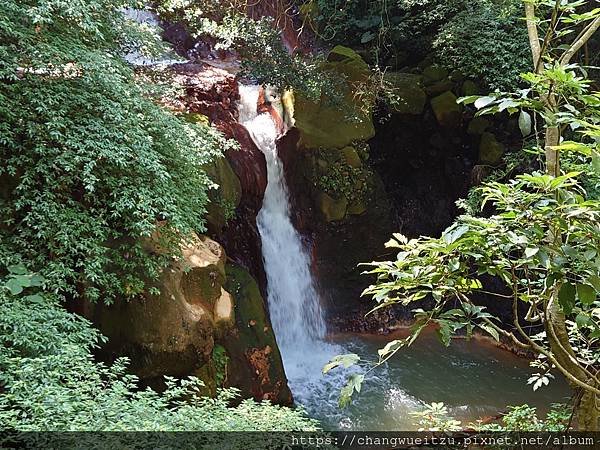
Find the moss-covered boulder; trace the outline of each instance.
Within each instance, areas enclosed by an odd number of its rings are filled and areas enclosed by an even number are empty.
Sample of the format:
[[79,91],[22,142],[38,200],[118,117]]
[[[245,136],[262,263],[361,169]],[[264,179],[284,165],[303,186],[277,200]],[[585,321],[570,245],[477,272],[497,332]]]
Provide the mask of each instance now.
[[505,150],[504,145],[498,141],[493,133],[488,132],[484,132],[481,137],[479,149],[479,161],[481,164],[496,165],[500,163]]
[[341,221],[346,215],[348,203],[347,199],[343,197],[336,199],[324,192],[319,192],[316,197],[316,204],[326,222]]
[[357,201],[353,203],[348,205],[347,210],[347,214],[352,215],[360,215],[364,214],[367,210],[366,202],[362,201]]
[[227,367],[227,385],[240,388],[243,394],[251,395],[256,399],[267,399],[280,404],[291,404],[292,400],[291,392],[288,387],[281,357],[266,310],[265,303],[262,297],[257,283],[247,270],[240,266],[229,263],[226,267],[227,275],[226,290],[232,294],[235,300],[235,320],[236,326],[233,332],[222,340],[222,345],[226,349],[229,360]]
[[295,125],[300,133],[300,145],[309,148],[342,148],[357,140],[367,140],[374,136],[374,128],[371,111],[374,100],[373,94],[367,92],[360,96],[356,95],[358,90],[363,88],[370,75],[370,69],[363,59],[353,50],[342,46],[336,46],[329,54],[323,69],[331,73],[340,75],[340,79],[345,85],[343,96],[338,104],[332,103],[331,99],[324,96],[318,101],[312,101],[298,94],[294,108],[295,116]]
[[471,135],[481,135],[491,126],[491,122],[487,119],[483,117],[479,116],[472,119],[469,124],[467,128],[467,133]]
[[448,91],[438,96],[433,98],[430,101],[435,117],[440,125],[446,127],[457,127],[461,121],[462,110],[461,105],[458,104],[456,95],[450,91]]
[[448,71],[444,68],[440,66],[436,65],[432,65],[424,68],[423,73],[423,81],[425,85],[430,85],[434,83],[442,80],[448,77]]
[[443,79],[432,84],[426,87],[425,90],[426,94],[431,97],[436,96],[447,91],[453,90],[455,86],[455,83],[448,79]]
[[358,168],[362,167],[362,161],[357,151],[354,147],[347,146],[340,151],[346,163],[351,167]]
[[389,104],[392,113],[417,115],[422,113],[427,100],[427,96],[425,92],[422,88],[422,77],[416,74],[399,72],[389,72],[385,74],[385,80],[389,85],[392,91],[391,100]]
[[480,94],[480,90],[477,84],[471,80],[465,80],[461,87],[461,92],[460,92],[462,96],[469,96],[478,95]]
[[210,228],[215,231],[219,231],[223,228],[234,213],[241,200],[242,192],[241,184],[239,179],[236,175],[227,159],[223,157],[217,159],[205,167],[207,173],[211,180],[217,184],[218,188],[209,191],[209,196],[210,202],[207,207],[207,214],[206,218]]
[[105,352],[109,355],[128,356],[132,362],[131,369],[147,383],[162,383],[164,375],[183,377],[193,374],[210,362],[217,329],[227,332],[233,325],[233,317],[227,318],[226,298],[230,295],[221,287],[225,280],[225,252],[219,244],[204,236],[194,236],[189,244],[181,249],[183,258],[164,270],[157,286],[161,293],[157,295],[150,293],[130,301],[118,301],[111,305],[101,303],[85,305],[84,313],[109,339]]

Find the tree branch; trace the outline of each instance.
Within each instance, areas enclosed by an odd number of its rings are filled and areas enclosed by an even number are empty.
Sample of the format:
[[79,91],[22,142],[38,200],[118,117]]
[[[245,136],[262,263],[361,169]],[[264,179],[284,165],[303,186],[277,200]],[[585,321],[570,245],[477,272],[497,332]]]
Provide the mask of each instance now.
[[531,3],[525,3],[525,12],[529,42],[532,54],[533,60],[533,67],[536,68],[540,66],[541,50],[538,33],[537,24],[535,13],[535,6]]
[[590,23],[578,37],[568,50],[566,50],[559,60],[559,63],[564,66],[568,64],[572,58],[577,52],[591,37],[600,27],[600,16],[598,16]]

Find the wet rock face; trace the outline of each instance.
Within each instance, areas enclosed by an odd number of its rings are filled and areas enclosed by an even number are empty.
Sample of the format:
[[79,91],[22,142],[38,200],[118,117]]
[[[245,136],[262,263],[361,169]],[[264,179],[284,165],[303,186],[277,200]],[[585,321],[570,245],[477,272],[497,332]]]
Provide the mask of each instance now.
[[184,63],[171,66],[171,70],[173,74],[173,82],[182,85],[184,89],[184,95],[179,99],[173,100],[174,106],[187,113],[198,113],[207,116],[211,124],[218,126],[236,121],[236,102],[239,97],[235,76],[223,69],[203,63]]
[[256,216],[262,205],[262,201],[267,182],[266,162],[263,154],[255,145],[246,129],[237,122],[238,83],[234,75],[223,69],[206,64],[187,63],[173,66],[174,80],[184,87],[184,95],[174,101],[176,108],[189,115],[194,114],[205,116],[209,122],[222,132],[225,136],[238,142],[240,148],[226,151],[224,156],[236,179],[231,178],[229,170],[214,170],[214,180],[217,184],[230,187],[232,192],[229,199],[225,199],[225,205],[214,204],[209,207],[210,219],[214,218],[213,223],[209,222],[209,234],[223,245],[231,259],[249,269],[263,290],[266,285],[259,236],[256,225]]
[[247,270],[238,265],[228,263],[226,267],[227,275],[226,289],[230,292],[235,300],[235,312],[236,328],[223,341],[223,345],[226,349],[231,361],[227,376],[228,384],[252,392],[253,398],[266,399],[281,404],[292,404],[292,396],[288,386],[280,354],[266,309],[265,304],[258,285]]

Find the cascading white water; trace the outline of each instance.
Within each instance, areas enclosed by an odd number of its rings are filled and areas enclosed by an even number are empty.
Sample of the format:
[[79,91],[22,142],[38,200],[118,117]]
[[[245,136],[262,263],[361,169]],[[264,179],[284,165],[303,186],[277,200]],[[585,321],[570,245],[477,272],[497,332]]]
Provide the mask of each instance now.
[[342,348],[324,341],[326,328],[319,298],[310,269],[310,258],[301,237],[291,222],[289,197],[283,171],[282,162],[278,157],[276,143],[278,132],[270,113],[257,114],[257,108],[260,86],[240,85],[239,121],[247,128],[252,138],[266,158],[268,182],[263,201],[257,220],[262,243],[263,260],[268,283],[267,292],[271,320],[282,356],[287,377],[296,400],[308,407],[312,404],[336,404],[340,381],[335,377],[323,377],[321,371],[324,364],[333,356],[342,352]]
[[[506,370],[508,379],[517,380],[517,386],[525,386],[513,372],[488,356],[489,349],[485,348],[485,357],[473,359],[474,348],[470,347],[450,355],[447,350],[440,351],[433,336],[419,348],[412,347],[395,366],[381,368],[369,374],[361,395],[348,410],[342,410],[336,406],[340,390],[349,372],[335,369],[331,375],[323,376],[321,372],[323,366],[332,356],[351,352],[372,355],[379,344],[348,337],[342,346],[325,342],[326,327],[317,292],[310,270],[310,259],[300,236],[291,222],[289,197],[281,161],[278,156],[276,145],[278,131],[270,113],[257,114],[260,86],[240,86],[239,119],[266,158],[268,181],[262,207],[257,219],[262,242],[263,259],[268,284],[267,291],[271,320],[282,356],[285,369],[295,400],[304,407],[310,415],[321,420],[324,426],[336,429],[372,430],[417,429],[409,413],[422,408],[421,395],[429,401],[442,401],[448,393],[459,397],[447,399],[453,404],[452,415],[469,418],[470,407],[464,403],[463,392],[456,389],[456,385],[470,386],[474,377],[480,377],[476,384],[484,389],[482,396],[472,395],[476,417],[498,410],[490,405],[488,381],[490,371]],[[439,384],[440,373],[453,377],[446,392]],[[507,392],[517,392],[512,385]],[[413,392],[408,394],[406,386]]]

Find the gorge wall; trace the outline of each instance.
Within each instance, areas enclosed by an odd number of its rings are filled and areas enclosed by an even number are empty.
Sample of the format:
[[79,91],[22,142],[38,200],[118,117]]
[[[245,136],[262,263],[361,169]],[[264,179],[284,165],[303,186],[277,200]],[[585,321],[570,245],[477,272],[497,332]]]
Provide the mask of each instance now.
[[[384,103],[373,94],[355,95],[369,81],[370,69],[357,52],[338,45],[329,52],[323,68],[346,82],[340,103],[334,105],[324,96],[319,102],[288,94],[284,101],[287,111],[294,110],[295,126],[276,143],[289,189],[292,221],[310,249],[312,267],[331,331],[387,331],[410,315],[406,310],[390,308],[364,318],[374,304],[359,296],[371,280],[358,264],[395,257],[383,245],[397,231],[411,236],[439,234],[457,214],[455,200],[465,195],[475,173],[480,175],[496,164],[504,151],[503,134],[488,120],[475,117],[456,103],[457,96],[477,94],[477,85],[458,73],[450,74],[430,61],[386,74],[395,101]],[[179,24],[166,24],[164,34],[180,54],[193,59],[189,63],[173,64],[165,70],[170,82],[184,88],[181,97],[165,99],[165,105],[189,121],[210,124],[238,144],[205,168],[218,187],[210,192],[206,232],[195,237],[192,245],[184,248],[184,260],[165,270],[159,284],[160,296],[146,295],[138,301],[111,306],[87,305],[85,312],[110,339],[103,353],[110,359],[123,355],[131,357],[134,371],[149,385],[160,387],[163,376],[199,376],[206,384],[206,393],[213,396],[218,387],[240,387],[243,396],[289,404],[293,403],[266,303],[267,286],[257,222],[267,184],[266,159],[238,118],[239,84],[236,54],[214,51],[210,41],[194,41]],[[289,51],[307,50],[294,31],[293,18],[282,14],[279,1],[259,1],[248,14],[276,16]],[[263,92],[256,106],[259,111],[273,111],[272,99]]]

